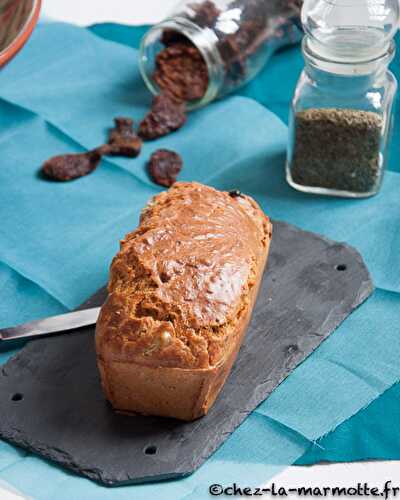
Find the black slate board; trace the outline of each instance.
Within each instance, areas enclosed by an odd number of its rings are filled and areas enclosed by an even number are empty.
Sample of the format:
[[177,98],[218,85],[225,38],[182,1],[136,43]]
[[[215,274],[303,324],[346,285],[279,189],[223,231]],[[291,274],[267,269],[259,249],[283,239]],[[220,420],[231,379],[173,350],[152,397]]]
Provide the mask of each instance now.
[[[181,477],[192,473],[217,449],[256,406],[261,402],[358,306],[373,292],[373,286],[369,274],[359,254],[352,248],[303,231],[281,222],[275,222],[273,243],[268,267],[249,331],[234,368],[218,400],[207,416],[193,423],[183,423],[175,420],[150,417],[131,417],[115,414],[103,398],[96,367],[93,338],[94,328],[84,328],[80,332],[31,342],[2,368],[0,376],[0,397],[1,401],[0,426],[1,437],[47,458],[90,478],[108,485],[135,483]],[[84,305],[100,305],[106,296],[103,289]]]

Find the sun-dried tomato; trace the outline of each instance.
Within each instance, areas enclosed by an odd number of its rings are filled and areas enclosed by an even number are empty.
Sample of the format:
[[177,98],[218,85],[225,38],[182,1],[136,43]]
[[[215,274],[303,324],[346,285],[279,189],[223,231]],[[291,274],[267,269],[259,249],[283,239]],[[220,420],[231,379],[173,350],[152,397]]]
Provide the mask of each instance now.
[[70,181],[87,175],[93,172],[99,165],[101,158],[101,154],[96,150],[90,152],[78,154],[69,154],[56,156],[46,161],[43,165],[41,170],[44,176],[50,179],[58,181]]
[[184,35],[179,32],[172,29],[165,29],[162,33],[161,39],[161,43],[165,46],[167,47],[177,43],[188,44],[186,45],[191,45],[193,46],[192,42]]
[[149,173],[154,182],[162,186],[171,187],[176,182],[178,174],[179,174],[183,166],[182,158],[176,152],[164,149],[160,149],[153,153],[148,164]]
[[184,125],[187,119],[186,112],[186,107],[184,103],[175,100],[171,97],[165,94],[162,94],[153,98],[152,109],[141,123],[139,129],[139,136],[145,140],[152,140],[166,135],[177,130]]
[[161,51],[156,58],[156,69],[153,75],[154,80],[159,87],[165,92],[177,99],[186,102],[201,99],[206,93],[209,83],[208,69],[205,61],[199,50],[195,46],[185,43],[174,43]]
[[222,12],[215,4],[215,3],[209,0],[199,3],[192,3],[190,6],[195,13],[195,14],[192,18],[197,25],[201,27],[213,27]]
[[133,120],[129,118],[118,117],[114,119],[115,124],[115,128],[110,131],[108,144],[101,147],[102,154],[116,156],[136,157],[140,154],[142,146],[142,140],[138,136],[133,129]]

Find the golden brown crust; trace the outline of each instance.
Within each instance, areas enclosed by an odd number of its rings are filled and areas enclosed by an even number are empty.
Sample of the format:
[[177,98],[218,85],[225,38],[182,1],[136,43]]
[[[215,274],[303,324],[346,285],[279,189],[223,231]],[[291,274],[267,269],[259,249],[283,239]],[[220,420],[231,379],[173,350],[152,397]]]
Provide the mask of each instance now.
[[109,286],[109,297],[102,310],[97,329],[97,344],[100,355],[107,343],[109,355],[116,361],[134,361],[143,365],[182,368],[208,368],[216,365],[223,359],[238,318],[247,308],[249,290],[255,283],[258,267],[270,238],[271,228],[269,221],[253,200],[247,197],[234,197],[201,184],[178,183],[172,189],[157,196],[143,212],[140,226],[122,241],[120,251],[112,262]]
[[249,297],[249,307],[246,313],[241,316],[228,345],[224,362],[215,367],[207,369],[187,369],[147,366],[136,363],[113,361],[114,360],[102,361],[108,358],[106,345],[104,358],[98,358],[98,364],[101,375],[103,388],[106,396],[116,410],[128,414],[156,415],[190,421],[205,415],[214,403],[230,372],[237,355],[246,331],[261,282],[262,274],[269,248],[269,243],[265,250],[264,260],[260,267],[260,273],[255,286],[251,289]]
[[96,330],[96,346],[100,373],[105,394],[116,410],[165,416],[191,420],[206,414],[218,395],[232,367],[243,339],[257,295],[268,254],[272,229],[269,220],[252,199],[244,196],[234,197],[199,184],[178,183],[170,190],[155,197],[142,214],[140,227],[121,242],[121,249],[111,266],[108,298],[101,311]]

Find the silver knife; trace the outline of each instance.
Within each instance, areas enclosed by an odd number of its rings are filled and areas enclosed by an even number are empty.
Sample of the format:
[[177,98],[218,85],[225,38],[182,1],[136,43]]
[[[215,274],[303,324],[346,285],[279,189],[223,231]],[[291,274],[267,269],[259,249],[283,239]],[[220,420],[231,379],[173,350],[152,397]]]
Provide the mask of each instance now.
[[37,320],[11,328],[0,329],[0,341],[10,341],[20,339],[28,339],[69,331],[83,327],[93,325],[96,323],[101,308],[91,308],[93,309],[82,310],[61,315],[50,317],[45,319]]

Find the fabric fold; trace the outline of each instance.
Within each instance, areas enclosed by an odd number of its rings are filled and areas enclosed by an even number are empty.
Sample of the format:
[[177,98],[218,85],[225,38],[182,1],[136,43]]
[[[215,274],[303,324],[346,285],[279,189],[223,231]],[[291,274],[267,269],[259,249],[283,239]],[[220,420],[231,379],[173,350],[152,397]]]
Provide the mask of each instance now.
[[[36,319],[40,319],[44,315],[52,315],[61,314],[67,311],[65,307],[36,283],[29,280],[5,264],[0,262],[0,328],[4,328]],[[0,365],[3,361],[0,352]]]
[[340,425],[337,429],[318,440],[318,446],[312,446],[296,463],[300,465],[308,465],[323,461],[334,462],[347,462],[367,460],[399,460],[400,430],[398,423],[400,419],[400,407],[398,403],[400,396],[400,386],[398,382],[367,407]]

